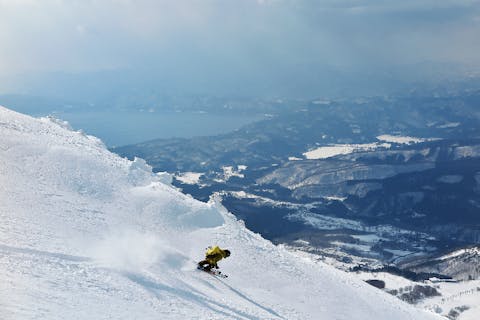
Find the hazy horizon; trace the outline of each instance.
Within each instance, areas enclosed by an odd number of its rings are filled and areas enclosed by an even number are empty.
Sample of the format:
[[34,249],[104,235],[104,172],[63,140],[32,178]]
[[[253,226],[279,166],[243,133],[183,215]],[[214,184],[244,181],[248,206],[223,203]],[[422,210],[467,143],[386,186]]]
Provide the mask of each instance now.
[[57,95],[111,95],[155,91],[171,94],[201,94],[305,97],[331,95],[382,93],[401,89],[404,85],[478,75],[480,68],[480,1],[460,0],[431,1],[327,0],[249,0],[241,1],[199,0],[165,1],[141,0],[71,1],[0,0],[0,93],[13,93]]

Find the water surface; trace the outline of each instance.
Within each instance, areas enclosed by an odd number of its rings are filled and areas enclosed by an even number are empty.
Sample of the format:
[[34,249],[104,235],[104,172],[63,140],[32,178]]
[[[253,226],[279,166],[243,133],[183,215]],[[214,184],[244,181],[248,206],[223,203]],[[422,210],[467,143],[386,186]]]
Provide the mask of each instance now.
[[88,134],[99,137],[108,147],[127,145],[159,138],[167,138],[178,137],[187,138],[197,136],[204,136],[215,135],[229,132],[239,128],[244,125],[262,119],[262,116],[258,115],[247,116],[243,115],[222,115],[207,113],[191,113],[187,112],[173,113],[123,112],[90,112],[77,112],[73,113],[65,112],[55,114],[55,117],[68,121],[75,130],[82,130]]

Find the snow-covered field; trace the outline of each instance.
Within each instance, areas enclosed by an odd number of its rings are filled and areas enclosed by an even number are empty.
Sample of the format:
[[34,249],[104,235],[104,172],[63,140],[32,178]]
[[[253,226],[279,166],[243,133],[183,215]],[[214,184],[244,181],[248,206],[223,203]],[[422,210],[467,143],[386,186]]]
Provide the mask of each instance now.
[[427,141],[431,141],[438,140],[437,138],[421,138],[406,136],[392,135],[387,134],[378,136],[377,137],[378,140],[388,142],[402,144],[414,144],[423,142]]
[[321,159],[325,159],[340,155],[348,154],[356,152],[366,151],[370,151],[382,148],[387,149],[391,147],[391,145],[387,143],[371,143],[369,144],[337,144],[328,146],[324,146],[311,150],[307,152],[303,153],[306,159],[312,160]]
[[213,179],[217,182],[221,182],[220,183],[228,181],[229,179],[233,177],[244,178],[244,174],[240,173],[245,170],[246,170],[247,166],[243,165],[240,165],[235,168],[232,166],[223,166],[222,168],[223,172],[217,179]]
[[[344,155],[358,152],[371,151],[379,149],[390,149],[393,145],[390,143],[403,144],[411,144],[422,143],[420,142],[439,140],[436,138],[421,138],[406,136],[401,136],[385,134],[375,137],[382,143],[377,142],[362,144],[335,144],[326,146],[322,146],[308,151],[302,154],[306,159],[311,160],[325,159],[340,155]],[[292,160],[296,160],[297,159],[291,156]]]
[[[110,153],[98,139],[71,130],[49,119],[35,119],[0,107],[0,318],[5,320],[30,319],[370,319],[437,319],[435,315],[414,308],[350,275],[324,264],[311,261],[274,245],[248,230],[213,200],[208,203],[199,202],[171,187],[165,175],[154,175],[143,160],[128,161]],[[232,251],[232,256],[219,264],[229,278],[219,279],[195,269],[195,262],[202,258],[205,246],[218,244]]]
[[185,184],[199,184],[200,178],[205,174],[203,173],[189,172],[185,172],[175,176],[176,179]]
[[[376,273],[364,272],[359,272],[355,274],[361,279],[366,280],[372,279],[385,281],[385,291],[394,290],[407,292],[416,285],[426,286],[430,286],[436,289],[441,295],[423,299],[416,304],[417,307],[422,308],[446,317],[450,315],[450,319],[465,320],[475,320],[479,319],[480,311],[480,280],[457,282],[428,281],[422,282],[415,282],[402,277],[383,272]],[[453,315],[456,311],[458,314],[454,319]]]
[[419,306],[432,311],[445,315],[449,315],[453,310],[459,313],[456,318],[458,320],[478,320],[480,316],[480,280],[455,283],[443,282],[433,284],[442,295],[440,296],[427,299],[418,304]]

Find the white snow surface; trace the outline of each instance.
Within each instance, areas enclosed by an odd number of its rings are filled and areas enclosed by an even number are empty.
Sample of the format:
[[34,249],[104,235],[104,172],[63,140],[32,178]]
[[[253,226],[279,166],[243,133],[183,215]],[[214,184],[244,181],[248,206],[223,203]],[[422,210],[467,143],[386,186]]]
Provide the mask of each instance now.
[[[4,320],[21,319],[349,319],[436,319],[435,315],[423,312],[332,267],[304,258],[274,245],[248,230],[228,212],[214,201],[203,203],[181,193],[169,185],[167,180],[155,175],[143,160],[129,161],[109,152],[98,139],[73,131],[47,119],[35,119],[0,107],[0,318]],[[202,258],[205,246],[218,244],[233,251],[231,257],[219,263],[228,279],[220,279],[195,269],[195,262]]]
[[467,281],[455,283],[447,282],[434,283],[436,288],[443,295],[423,300],[418,306],[441,314],[447,316],[450,310],[460,307],[467,307],[468,309],[460,313],[456,320],[478,320],[480,312],[480,308],[479,304],[480,298],[480,280],[476,280],[472,281]]
[[480,248],[476,247],[471,247],[473,248],[466,248],[454,251],[450,253],[439,258],[441,260],[446,260],[450,259],[463,255],[467,254],[470,255],[480,255]]
[[376,137],[378,140],[388,142],[400,144],[407,144],[407,145],[419,143],[428,141],[432,141],[441,140],[438,138],[420,138],[408,136],[393,135],[385,134]]
[[200,179],[204,174],[205,173],[189,172],[185,172],[178,174],[175,178],[181,182],[185,184],[198,184],[200,180]]
[[451,310],[461,307],[467,307],[465,311],[461,312],[455,320],[477,320],[480,313],[480,308],[478,302],[480,299],[480,280],[457,282],[451,282],[439,280],[419,282],[415,282],[402,277],[383,272],[374,273],[366,272],[356,272],[358,277],[365,280],[374,279],[384,281],[386,286],[384,290],[403,289],[405,293],[407,288],[411,288],[416,285],[424,286],[428,285],[434,287],[441,295],[426,298],[418,302],[416,306],[444,316],[446,320]]
[[375,150],[381,148],[389,149],[391,145],[387,143],[370,143],[368,144],[337,144],[326,146],[319,147],[304,153],[305,158],[310,160],[325,159],[340,155],[348,154],[356,152],[369,151]]

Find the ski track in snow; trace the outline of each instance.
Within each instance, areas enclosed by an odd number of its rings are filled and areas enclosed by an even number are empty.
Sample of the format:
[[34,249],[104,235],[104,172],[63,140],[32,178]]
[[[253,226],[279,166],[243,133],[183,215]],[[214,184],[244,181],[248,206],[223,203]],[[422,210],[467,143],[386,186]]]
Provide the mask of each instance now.
[[[98,139],[71,130],[64,124],[46,119],[35,119],[0,107],[0,318],[5,320],[30,319],[320,319],[438,319],[434,315],[420,311],[332,267],[303,258],[274,245],[244,228],[243,224],[213,200],[208,203],[201,203],[173,188],[152,172],[143,160],[128,161],[110,153]],[[230,277],[221,279],[197,270],[195,262],[202,259],[205,246],[218,244],[232,251],[232,256],[220,262],[221,270]]]

